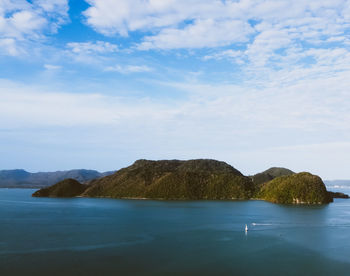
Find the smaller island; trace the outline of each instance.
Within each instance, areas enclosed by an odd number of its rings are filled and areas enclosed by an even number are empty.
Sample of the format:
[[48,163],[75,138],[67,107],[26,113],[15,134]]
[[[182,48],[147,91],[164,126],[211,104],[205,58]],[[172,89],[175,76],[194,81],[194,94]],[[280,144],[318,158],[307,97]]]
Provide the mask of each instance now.
[[334,192],[328,191],[328,192],[332,198],[339,198],[348,199],[349,197],[349,195],[339,192]]
[[64,180],[63,180],[49,187],[45,188],[43,188],[35,192],[32,196],[35,197],[75,197],[80,195],[89,187],[86,185],[82,184],[76,180],[74,179],[69,178]]

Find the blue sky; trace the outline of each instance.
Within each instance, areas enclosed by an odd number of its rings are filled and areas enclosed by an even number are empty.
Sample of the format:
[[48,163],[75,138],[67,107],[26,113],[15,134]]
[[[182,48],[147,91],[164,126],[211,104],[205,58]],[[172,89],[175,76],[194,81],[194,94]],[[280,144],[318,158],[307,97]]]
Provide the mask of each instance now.
[[77,1],[53,0],[2,0],[0,7],[0,169],[22,168],[32,171],[47,171],[77,168],[89,168],[103,171],[121,168],[140,158],[161,159],[213,158],[228,162],[245,174],[252,174],[274,166],[283,166],[296,171],[310,171],[326,179],[350,178],[350,28],[350,0],[271,1],[253,0],[224,1],[206,0],[95,0]]

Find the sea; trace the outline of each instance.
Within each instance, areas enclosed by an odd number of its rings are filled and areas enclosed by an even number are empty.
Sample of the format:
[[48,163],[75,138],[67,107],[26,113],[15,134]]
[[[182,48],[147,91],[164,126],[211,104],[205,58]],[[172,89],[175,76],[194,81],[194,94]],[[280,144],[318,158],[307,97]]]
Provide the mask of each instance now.
[[[145,200],[125,200],[94,198],[75,198],[67,199],[31,197],[33,189],[0,189],[0,275],[49,275],[84,275],[252,275],[350,275],[350,199],[335,199],[335,202],[327,205],[311,206],[280,205],[258,200],[240,201],[167,201]],[[333,186],[330,190],[350,193],[350,186]],[[248,231],[244,231],[247,223]]]

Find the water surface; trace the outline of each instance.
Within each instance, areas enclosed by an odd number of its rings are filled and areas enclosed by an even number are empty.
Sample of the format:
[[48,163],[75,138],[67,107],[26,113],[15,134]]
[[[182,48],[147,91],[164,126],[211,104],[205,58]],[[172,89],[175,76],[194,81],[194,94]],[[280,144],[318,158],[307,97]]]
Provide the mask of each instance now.
[[[71,199],[32,198],[31,194],[35,190],[21,189],[0,189],[0,275],[171,275],[350,275],[350,200],[337,199],[332,204],[320,206],[286,206],[260,201],[165,201],[98,199],[77,198]],[[246,223],[249,227],[248,233],[243,232]]]

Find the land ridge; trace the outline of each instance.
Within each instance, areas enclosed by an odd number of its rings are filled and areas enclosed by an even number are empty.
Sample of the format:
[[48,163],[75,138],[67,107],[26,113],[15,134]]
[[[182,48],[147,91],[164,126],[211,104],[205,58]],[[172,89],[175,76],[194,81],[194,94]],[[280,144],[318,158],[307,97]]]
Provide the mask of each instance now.
[[22,169],[16,169],[12,170],[0,170],[0,188],[42,188],[50,186],[55,184],[58,182],[69,178],[74,179],[82,183],[86,183],[92,180],[114,173],[114,171],[109,171],[101,173],[95,170],[79,169],[68,170],[64,171],[46,172],[38,172],[32,173]]

